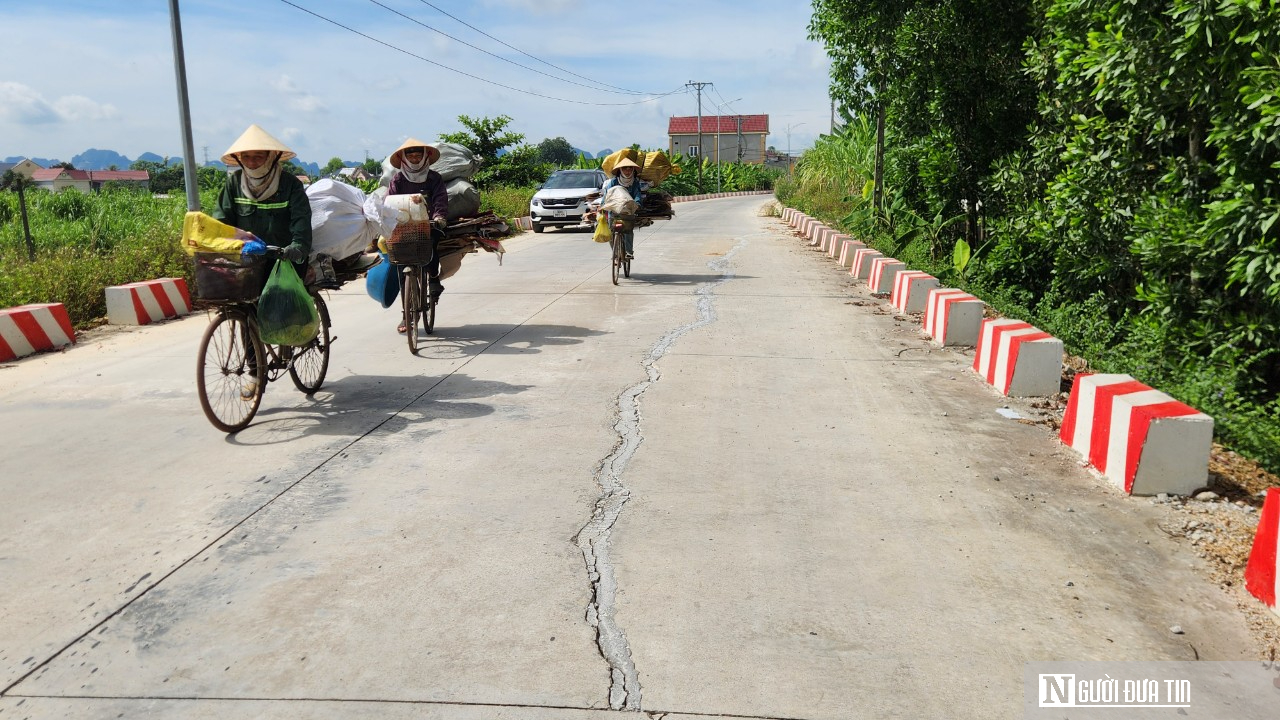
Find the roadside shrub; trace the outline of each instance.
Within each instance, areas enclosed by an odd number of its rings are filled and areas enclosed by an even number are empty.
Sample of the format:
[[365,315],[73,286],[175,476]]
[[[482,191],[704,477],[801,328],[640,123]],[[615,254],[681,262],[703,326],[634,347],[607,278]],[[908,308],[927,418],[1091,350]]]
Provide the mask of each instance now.
[[516,187],[497,185],[483,189],[480,194],[481,200],[481,211],[492,211],[498,216],[509,219],[527,216],[529,212],[529,203],[536,190],[536,186]]

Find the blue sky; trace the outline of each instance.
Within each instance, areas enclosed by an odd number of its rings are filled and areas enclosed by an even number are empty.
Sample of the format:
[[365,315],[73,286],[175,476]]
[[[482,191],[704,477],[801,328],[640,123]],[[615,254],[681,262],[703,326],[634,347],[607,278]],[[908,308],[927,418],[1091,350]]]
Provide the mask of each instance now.
[[[806,0],[653,0],[625,3],[565,0],[179,0],[196,155],[216,159],[249,123],[259,123],[310,162],[385,156],[410,135],[434,142],[440,133],[462,130],[456,116],[512,116],[511,128],[532,143],[557,135],[588,151],[638,144],[665,148],[668,116],[697,114],[697,100],[687,81],[715,83],[702,90],[703,114],[770,114],[771,145],[798,153],[829,127],[828,63],[821,46],[805,38],[812,7]],[[19,156],[67,159],[89,148],[112,149],[132,159],[145,152],[182,154],[168,0],[0,0],[0,26],[5,28],[4,66],[0,67],[0,157]],[[524,55],[472,29],[468,24],[529,55]]]

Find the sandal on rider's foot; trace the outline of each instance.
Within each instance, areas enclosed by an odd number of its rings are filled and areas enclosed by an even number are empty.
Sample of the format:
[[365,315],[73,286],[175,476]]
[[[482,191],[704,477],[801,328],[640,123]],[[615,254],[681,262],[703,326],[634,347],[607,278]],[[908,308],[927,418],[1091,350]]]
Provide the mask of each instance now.
[[406,334],[408,329],[406,325],[400,324],[397,329],[398,334]]

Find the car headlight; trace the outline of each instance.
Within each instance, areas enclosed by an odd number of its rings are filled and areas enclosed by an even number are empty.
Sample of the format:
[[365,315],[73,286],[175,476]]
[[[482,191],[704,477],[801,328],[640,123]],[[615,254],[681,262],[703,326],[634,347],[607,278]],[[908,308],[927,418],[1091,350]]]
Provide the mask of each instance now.
[[538,198],[533,198],[531,201],[531,206],[534,207],[541,207],[541,200]]

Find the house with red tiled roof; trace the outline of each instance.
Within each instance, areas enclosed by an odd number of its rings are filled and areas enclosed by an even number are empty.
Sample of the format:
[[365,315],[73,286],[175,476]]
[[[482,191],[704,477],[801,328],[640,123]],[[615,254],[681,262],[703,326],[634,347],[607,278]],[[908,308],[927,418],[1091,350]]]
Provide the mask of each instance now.
[[700,156],[715,162],[727,162],[764,163],[767,137],[769,133],[769,115],[714,115],[669,117],[669,153],[682,153],[687,156]]
[[100,191],[106,183],[123,183],[137,186],[144,190],[149,190],[150,175],[148,171],[140,170],[115,171],[109,170],[71,170],[63,168],[51,168],[35,170],[31,177],[34,186],[56,192],[70,187],[84,193]]
[[89,172],[93,191],[100,191],[106,183],[116,183],[127,184],[145,190],[149,190],[150,173],[145,170],[97,170]]
[[89,171],[79,170],[71,170],[64,168],[56,167],[33,171],[31,179],[35,187],[57,192],[67,188],[73,188],[85,193],[92,192],[92,183]]

